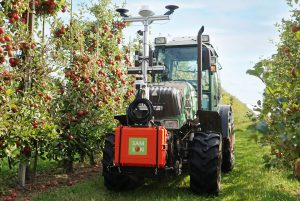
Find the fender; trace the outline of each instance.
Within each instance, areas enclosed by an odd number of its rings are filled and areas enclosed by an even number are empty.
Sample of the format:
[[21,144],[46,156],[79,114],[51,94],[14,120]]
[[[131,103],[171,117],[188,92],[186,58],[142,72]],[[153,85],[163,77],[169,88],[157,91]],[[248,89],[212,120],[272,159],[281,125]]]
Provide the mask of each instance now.
[[222,126],[221,117],[219,113],[215,111],[210,111],[198,110],[197,112],[197,116],[200,124],[201,126],[201,131],[215,131],[219,133],[222,133]]

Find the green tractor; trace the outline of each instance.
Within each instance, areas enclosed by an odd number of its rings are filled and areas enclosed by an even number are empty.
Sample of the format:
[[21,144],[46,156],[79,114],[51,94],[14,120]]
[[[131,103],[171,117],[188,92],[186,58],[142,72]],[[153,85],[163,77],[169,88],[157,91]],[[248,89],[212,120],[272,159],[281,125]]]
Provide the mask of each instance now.
[[[136,99],[128,106],[126,115],[114,116],[120,123],[116,128],[115,132],[106,135],[102,162],[104,182],[107,189],[117,191],[135,188],[143,184],[144,178],[165,178],[169,176],[177,176],[185,173],[190,175],[190,189],[197,194],[218,194],[220,189],[221,171],[228,172],[232,170],[234,165],[234,153],[235,137],[233,131],[233,112],[230,105],[221,105],[221,86],[218,72],[221,68],[218,62],[218,56],[207,35],[203,35],[204,27],[200,29],[197,37],[188,37],[176,38],[170,41],[163,37],[155,38],[155,51],[149,51],[149,46],[146,45],[148,20],[152,18],[158,20],[157,16],[146,16],[141,21],[145,24],[144,39],[144,50],[142,56],[137,53],[136,66],[128,69],[128,73],[137,74],[136,87]],[[125,21],[136,20],[125,16]]]

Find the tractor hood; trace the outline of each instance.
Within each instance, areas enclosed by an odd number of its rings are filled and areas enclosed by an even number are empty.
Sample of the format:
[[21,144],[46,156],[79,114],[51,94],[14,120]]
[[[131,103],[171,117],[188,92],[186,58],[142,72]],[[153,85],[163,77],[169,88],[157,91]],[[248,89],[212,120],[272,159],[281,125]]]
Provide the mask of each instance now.
[[178,120],[179,126],[188,119],[192,119],[195,114],[193,107],[195,101],[193,101],[193,96],[195,99],[196,91],[192,85],[185,81],[167,81],[169,82],[153,83],[149,86],[150,90],[150,100],[154,106],[159,106],[161,110],[156,110],[154,115],[155,119],[162,121],[167,119],[171,119]]

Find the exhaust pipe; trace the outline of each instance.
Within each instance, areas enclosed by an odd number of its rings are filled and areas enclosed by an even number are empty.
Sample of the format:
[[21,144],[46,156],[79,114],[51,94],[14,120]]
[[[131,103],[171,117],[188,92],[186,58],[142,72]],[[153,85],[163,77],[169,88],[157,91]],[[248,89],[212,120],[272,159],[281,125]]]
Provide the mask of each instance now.
[[197,77],[198,81],[197,85],[198,89],[197,93],[198,97],[198,111],[201,110],[202,110],[202,35],[204,31],[204,26],[202,26],[199,31],[198,34],[197,38],[198,56],[197,60],[198,70]]

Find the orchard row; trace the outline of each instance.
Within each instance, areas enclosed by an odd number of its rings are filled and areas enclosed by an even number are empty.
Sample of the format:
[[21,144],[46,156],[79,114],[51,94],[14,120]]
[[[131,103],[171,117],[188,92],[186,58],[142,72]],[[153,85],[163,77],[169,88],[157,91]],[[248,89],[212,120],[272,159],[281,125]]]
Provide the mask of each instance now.
[[[271,152],[269,156],[265,156],[267,166],[270,167],[280,165],[287,166],[295,170],[296,174],[300,177],[300,20],[299,8],[292,11],[292,15],[290,20],[283,20],[280,26],[280,41],[278,44],[277,53],[268,59],[264,59],[257,63],[252,70],[248,70],[248,73],[257,77],[263,81],[266,86],[263,101],[259,101],[257,109],[260,113],[259,117],[260,121],[257,126],[257,129],[263,133],[263,141],[271,145]],[[295,6],[299,5],[297,1],[294,5]]]
[[[72,171],[73,162],[88,158],[92,165],[95,161],[95,157],[101,150],[104,135],[107,131],[112,130],[114,124],[113,115],[123,113],[126,104],[134,95],[132,78],[127,75],[127,66],[131,65],[129,57],[129,48],[122,45],[122,30],[126,25],[117,14],[109,9],[110,1],[101,1],[89,8],[83,8],[98,20],[89,20],[80,14],[73,14],[71,20],[67,23],[58,15],[67,15],[71,3],[63,0],[34,0],[34,7],[31,0],[15,0],[2,2],[0,6],[4,13],[0,20],[0,163],[7,159],[11,167],[20,162],[40,158],[60,161],[67,171]],[[30,24],[35,17],[35,24]],[[50,31],[44,28],[50,26]]]

